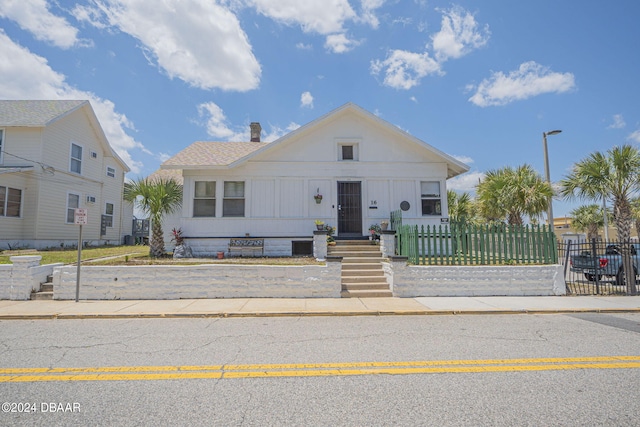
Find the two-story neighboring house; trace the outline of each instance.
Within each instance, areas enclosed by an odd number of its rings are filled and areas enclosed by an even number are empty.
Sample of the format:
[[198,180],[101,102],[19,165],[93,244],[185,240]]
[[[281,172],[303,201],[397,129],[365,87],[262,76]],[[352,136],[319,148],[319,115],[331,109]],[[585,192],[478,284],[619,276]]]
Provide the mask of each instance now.
[[183,192],[182,212],[165,221],[165,232],[175,226],[181,228],[195,254],[204,255],[226,250],[230,238],[247,236],[264,237],[264,253],[268,255],[296,255],[296,243],[313,239],[314,221],[319,220],[335,228],[338,239],[369,236],[369,226],[388,220],[392,211],[401,211],[406,224],[438,225],[447,221],[447,203],[446,180],[468,171],[468,166],[432,146],[352,103],[348,103],[270,143],[260,142],[260,124],[252,123],[251,142],[195,142],[162,164],[157,176],[166,176],[170,172],[182,172]]
[[35,100],[0,100],[0,248],[19,247],[43,248],[77,244],[78,226],[74,224],[74,208],[87,208],[88,223],[83,229],[84,244],[120,244],[125,236],[131,234],[132,206],[123,202],[124,175],[130,169],[112,149],[89,102],[80,100],[45,101]]

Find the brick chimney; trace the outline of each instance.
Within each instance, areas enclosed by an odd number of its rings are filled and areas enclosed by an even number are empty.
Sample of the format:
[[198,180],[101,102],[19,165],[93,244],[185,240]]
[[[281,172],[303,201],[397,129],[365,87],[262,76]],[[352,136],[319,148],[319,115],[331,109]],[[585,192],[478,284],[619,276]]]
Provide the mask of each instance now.
[[262,128],[259,122],[252,122],[250,125],[250,133],[251,137],[250,141],[253,142],[260,142],[261,132]]

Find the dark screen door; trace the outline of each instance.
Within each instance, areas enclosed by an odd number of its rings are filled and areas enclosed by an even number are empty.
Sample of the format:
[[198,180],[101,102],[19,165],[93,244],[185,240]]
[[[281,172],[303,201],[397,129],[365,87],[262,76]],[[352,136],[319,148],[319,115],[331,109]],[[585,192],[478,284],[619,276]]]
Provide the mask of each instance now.
[[361,182],[338,182],[338,222],[338,236],[362,236],[362,216],[361,193]]

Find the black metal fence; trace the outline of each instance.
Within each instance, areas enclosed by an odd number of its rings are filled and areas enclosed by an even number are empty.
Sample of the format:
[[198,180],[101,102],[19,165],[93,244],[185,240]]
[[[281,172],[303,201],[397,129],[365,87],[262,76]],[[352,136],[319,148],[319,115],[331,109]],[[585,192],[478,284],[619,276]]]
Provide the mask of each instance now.
[[636,295],[638,287],[638,269],[640,253],[640,244],[633,242],[623,242],[591,240],[574,242],[570,241],[559,243],[558,249],[559,261],[563,264],[567,293],[577,295]]

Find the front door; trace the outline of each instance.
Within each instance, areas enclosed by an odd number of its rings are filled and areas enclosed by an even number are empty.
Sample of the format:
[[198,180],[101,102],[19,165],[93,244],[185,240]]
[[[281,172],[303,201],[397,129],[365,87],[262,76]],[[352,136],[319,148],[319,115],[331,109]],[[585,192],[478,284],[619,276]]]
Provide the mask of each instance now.
[[338,182],[338,213],[337,228],[338,236],[345,237],[351,237],[362,236],[362,215],[361,192],[361,182]]

